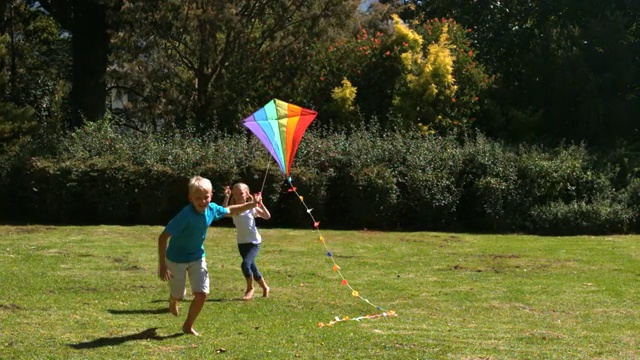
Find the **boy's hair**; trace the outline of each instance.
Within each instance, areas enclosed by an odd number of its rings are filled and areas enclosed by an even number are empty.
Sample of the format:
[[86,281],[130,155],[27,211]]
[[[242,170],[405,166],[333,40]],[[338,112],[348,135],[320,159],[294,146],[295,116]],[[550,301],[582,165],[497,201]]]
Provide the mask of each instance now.
[[212,191],[212,185],[210,181],[206,178],[199,176],[194,176],[189,180],[188,189],[190,194],[197,189]]

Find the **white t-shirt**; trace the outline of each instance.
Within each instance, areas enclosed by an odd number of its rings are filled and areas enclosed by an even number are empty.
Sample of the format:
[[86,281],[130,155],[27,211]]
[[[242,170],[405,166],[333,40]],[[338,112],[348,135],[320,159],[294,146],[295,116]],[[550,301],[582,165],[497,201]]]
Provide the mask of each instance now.
[[237,243],[240,244],[252,243],[257,244],[261,243],[261,237],[259,233],[255,224],[256,209],[250,209],[232,217],[234,224],[236,228],[236,233]]

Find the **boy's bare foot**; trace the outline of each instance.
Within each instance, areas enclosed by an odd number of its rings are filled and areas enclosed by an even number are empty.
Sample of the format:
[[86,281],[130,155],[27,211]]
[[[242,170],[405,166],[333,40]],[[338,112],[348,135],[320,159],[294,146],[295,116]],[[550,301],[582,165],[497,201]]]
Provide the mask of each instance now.
[[172,315],[177,316],[179,315],[178,304],[178,300],[174,299],[175,298],[170,298],[169,305],[169,310]]
[[195,336],[199,336],[199,333],[196,332],[193,328],[194,327],[187,327],[183,326],[182,329],[185,334],[190,334]]
[[269,295],[270,289],[269,287],[265,287],[264,289],[263,287],[263,297],[268,297]]
[[252,299],[254,291],[253,287],[252,289],[247,290],[244,295],[243,300],[247,301]]

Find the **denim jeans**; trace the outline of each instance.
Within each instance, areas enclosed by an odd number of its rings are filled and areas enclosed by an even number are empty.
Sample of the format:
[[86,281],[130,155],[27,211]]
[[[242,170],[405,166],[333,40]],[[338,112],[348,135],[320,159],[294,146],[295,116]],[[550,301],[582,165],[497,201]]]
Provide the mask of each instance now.
[[243,260],[242,261],[241,268],[244,276],[247,278],[253,277],[254,281],[259,281],[263,278],[257,267],[255,263],[255,259],[257,256],[260,249],[260,244],[247,243],[249,244],[238,244],[238,248],[241,256]]

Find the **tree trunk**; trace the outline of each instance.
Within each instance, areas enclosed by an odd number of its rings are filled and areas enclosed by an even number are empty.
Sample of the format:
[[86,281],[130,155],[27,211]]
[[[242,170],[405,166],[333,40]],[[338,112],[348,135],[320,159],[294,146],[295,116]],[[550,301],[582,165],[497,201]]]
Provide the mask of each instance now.
[[73,6],[73,16],[71,22],[72,43],[73,81],[71,93],[71,101],[73,108],[73,116],[71,120],[71,127],[78,127],[83,125],[84,121],[96,121],[104,117],[107,93],[106,88],[106,71],[108,59],[109,39],[106,10],[104,5],[93,1],[81,0],[75,0]]
[[6,12],[8,5],[8,0],[0,0],[0,34],[4,34],[6,30]]
[[210,116],[209,112],[211,108],[211,101],[209,98],[209,87],[211,80],[211,75],[201,71],[197,76],[197,84],[194,114],[194,121],[195,129],[199,132],[204,132],[209,129],[211,129],[211,125],[209,117]]

